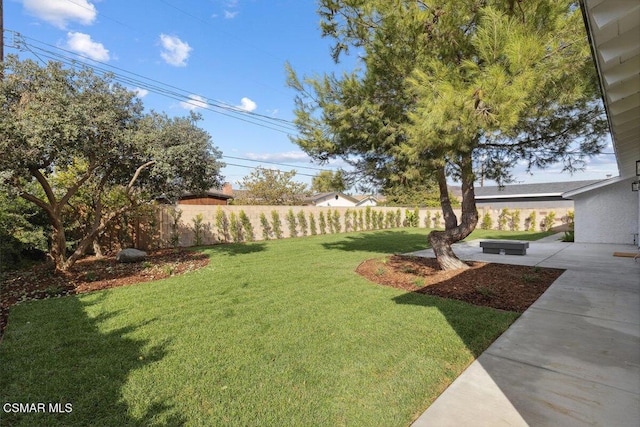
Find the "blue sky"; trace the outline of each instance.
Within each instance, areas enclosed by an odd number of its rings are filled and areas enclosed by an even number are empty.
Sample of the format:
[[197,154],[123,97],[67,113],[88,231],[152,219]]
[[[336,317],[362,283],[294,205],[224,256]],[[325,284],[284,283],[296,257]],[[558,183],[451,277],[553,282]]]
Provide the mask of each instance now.
[[[315,164],[288,138],[287,133],[295,132],[292,124],[295,92],[286,87],[285,63],[289,62],[300,75],[310,75],[350,69],[356,65],[355,59],[348,59],[337,66],[330,58],[330,41],[321,37],[315,1],[309,0],[154,0],[4,0],[4,29],[20,33],[20,39],[5,30],[5,54],[19,53],[21,57],[46,60],[50,57],[81,55],[98,61],[82,60],[117,73],[130,89],[139,91],[145,107],[173,115],[186,115],[191,108],[204,116],[199,125],[211,134],[213,142],[222,152],[228,165],[223,171],[226,180],[235,184],[259,165],[287,170],[297,169],[297,180],[308,183],[319,169],[335,169],[343,165],[338,161],[322,166]],[[535,172],[532,176],[516,169],[514,176],[520,182],[543,182],[605,178],[606,174],[618,175],[614,156],[605,154],[591,160],[585,172],[572,175],[560,173],[560,167]],[[294,166],[274,165],[271,161]]]

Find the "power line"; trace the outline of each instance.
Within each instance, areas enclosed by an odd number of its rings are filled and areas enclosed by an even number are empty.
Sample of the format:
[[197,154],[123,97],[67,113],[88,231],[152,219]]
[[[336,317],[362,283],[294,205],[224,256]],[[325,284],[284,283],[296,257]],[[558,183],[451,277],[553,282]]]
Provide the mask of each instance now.
[[306,169],[321,171],[331,171],[333,170],[307,166],[298,166],[282,163],[264,160],[260,160],[247,158],[237,157],[233,156],[223,155],[222,158],[228,158],[238,160],[249,161],[259,163],[264,163],[282,166],[295,168]]
[[[257,170],[260,169],[267,169],[257,166],[253,166],[245,165],[230,163],[225,162],[225,165],[230,166],[240,167]],[[316,175],[314,175],[308,174],[295,171],[297,175],[309,177],[316,177]],[[278,169],[271,169],[280,172],[285,172]]]
[[[138,86],[151,92],[183,102],[205,110],[286,134],[290,134],[296,131],[294,124],[289,121],[243,110],[220,101],[207,97],[202,97],[203,101],[196,99],[184,89],[117,67],[110,65],[30,37],[26,37],[13,30],[5,30],[20,39],[17,48],[21,50],[27,50],[43,61],[39,54],[49,59],[59,61],[71,66],[80,63],[101,75],[110,74],[117,81],[125,84]],[[81,58],[101,65],[102,67],[81,61],[75,58]],[[58,51],[58,52],[40,47],[35,42]],[[72,57],[59,53],[63,52],[75,56]],[[28,43],[25,39],[31,40],[35,43]]]

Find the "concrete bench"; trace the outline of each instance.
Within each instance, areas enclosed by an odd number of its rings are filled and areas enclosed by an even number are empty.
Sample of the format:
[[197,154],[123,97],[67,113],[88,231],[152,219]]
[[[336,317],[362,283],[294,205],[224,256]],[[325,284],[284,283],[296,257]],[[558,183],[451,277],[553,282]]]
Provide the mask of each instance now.
[[479,246],[483,248],[483,253],[500,254],[503,249],[506,255],[526,255],[526,251],[529,246],[529,242],[525,242],[504,240],[505,241],[497,240],[490,241],[481,241]]

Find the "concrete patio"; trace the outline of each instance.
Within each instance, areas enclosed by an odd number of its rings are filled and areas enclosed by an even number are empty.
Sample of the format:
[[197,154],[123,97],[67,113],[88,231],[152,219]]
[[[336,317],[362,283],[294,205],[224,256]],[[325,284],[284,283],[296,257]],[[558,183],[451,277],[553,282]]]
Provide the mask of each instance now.
[[[631,245],[563,243],[555,235],[545,239],[531,243],[526,256],[483,254],[478,240],[456,244],[454,250],[460,259],[567,269],[565,273],[500,337],[450,385],[448,389],[414,422],[413,427],[436,426],[617,426],[640,426],[640,260],[613,256],[614,252],[636,253],[638,249]],[[432,250],[413,253],[433,257]]]

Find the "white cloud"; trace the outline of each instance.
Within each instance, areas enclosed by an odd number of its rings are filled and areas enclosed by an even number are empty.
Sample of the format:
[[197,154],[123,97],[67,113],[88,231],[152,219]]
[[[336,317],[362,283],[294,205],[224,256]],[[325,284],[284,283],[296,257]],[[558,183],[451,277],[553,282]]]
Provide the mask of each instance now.
[[204,98],[198,95],[189,95],[189,101],[184,101],[180,102],[180,106],[185,109],[192,110],[199,108],[207,108],[208,104]]
[[250,112],[254,111],[257,107],[256,103],[250,99],[244,96],[241,100],[241,104],[235,107],[237,108],[245,111]]
[[186,66],[186,61],[189,57],[190,53],[192,49],[189,44],[181,40],[175,36],[171,36],[164,34],[160,34],[160,40],[163,50],[160,55],[168,64],[176,66]]
[[240,12],[236,11],[230,11],[226,10],[225,9],[224,14],[225,19],[231,19],[235,18],[238,14]]
[[149,91],[145,89],[139,88],[134,88],[136,89],[132,89],[132,92],[136,93],[136,96],[139,98],[144,98],[147,94],[148,96]]
[[97,11],[94,5],[90,2],[86,0],[74,0],[73,2],[68,0],[23,0],[23,5],[27,12],[60,28],[66,28],[67,22],[78,22],[84,25],[91,25],[95,20],[97,15]]
[[288,151],[290,152],[257,154],[258,153],[247,153],[245,156],[250,159],[259,161],[280,162],[284,162],[309,163],[312,159],[305,153],[301,151]]
[[97,61],[107,61],[110,59],[109,52],[102,44],[92,40],[90,35],[77,32],[69,32],[67,35],[67,47],[68,49]]

